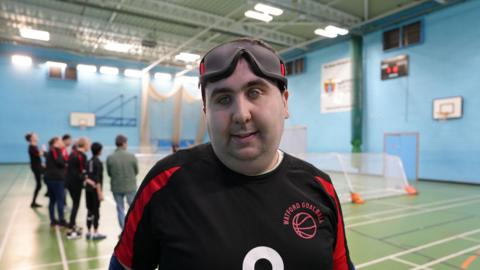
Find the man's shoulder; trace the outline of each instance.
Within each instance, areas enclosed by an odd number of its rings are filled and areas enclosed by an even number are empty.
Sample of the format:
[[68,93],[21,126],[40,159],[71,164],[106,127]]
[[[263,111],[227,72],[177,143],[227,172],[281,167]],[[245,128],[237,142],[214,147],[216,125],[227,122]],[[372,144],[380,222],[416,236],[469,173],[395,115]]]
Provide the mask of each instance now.
[[308,174],[314,177],[319,177],[330,182],[331,182],[329,175],[318,168],[314,165],[307,161],[299,157],[294,156],[287,153],[285,153],[285,157],[288,161],[289,167],[292,171],[293,170],[307,174]]
[[189,148],[180,150],[165,157],[160,160],[155,164],[147,175],[146,179],[154,177],[164,171],[170,170],[173,168],[178,168],[180,169],[191,166],[192,164],[200,162],[214,162],[214,157],[212,154],[213,151],[210,144],[206,143]]

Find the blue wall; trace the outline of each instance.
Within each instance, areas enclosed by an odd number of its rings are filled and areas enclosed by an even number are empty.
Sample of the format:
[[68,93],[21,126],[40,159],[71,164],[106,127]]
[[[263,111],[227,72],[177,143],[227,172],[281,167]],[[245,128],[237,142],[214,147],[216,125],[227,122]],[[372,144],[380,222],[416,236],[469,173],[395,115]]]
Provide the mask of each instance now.
[[[28,162],[27,144],[23,137],[27,132],[34,131],[40,135],[40,144],[47,144],[48,139],[54,136],[60,136],[65,133],[70,133],[73,137],[86,136],[109,147],[114,147],[114,137],[120,133],[129,137],[129,146],[136,147],[139,143],[139,127],[141,79],[108,75],[83,73],[79,72],[77,81],[60,80],[48,78],[48,69],[44,61],[60,61],[74,64],[78,63],[100,65],[107,65],[119,67],[121,73],[124,68],[140,68],[145,67],[144,63],[87,57],[50,49],[0,44],[0,51],[0,117],[0,162]],[[136,127],[124,127],[98,126],[84,130],[69,125],[69,118],[70,112],[92,112],[100,106],[122,94],[125,100],[133,96],[138,96],[136,104],[129,102],[124,108],[124,117],[137,117],[138,123]],[[171,121],[171,108],[152,102],[150,112],[161,109],[165,111],[164,121],[159,122],[155,114],[150,117],[152,139],[171,139],[171,125],[163,125],[167,121]],[[198,104],[194,106],[184,105],[182,138],[195,138],[198,119],[191,115],[198,115]],[[31,67],[21,68],[13,65],[10,58],[12,54],[24,54],[32,56],[35,62]],[[159,88],[171,90],[172,83],[162,83],[152,80]],[[179,70],[169,68],[160,68],[155,71],[174,72]],[[116,110],[111,116],[120,116],[120,110]]]
[[305,73],[298,75],[289,76],[289,107],[290,117],[286,122],[286,126],[295,126],[300,125],[307,126],[308,136],[308,150],[314,152],[329,152],[333,151],[342,152],[349,152],[351,149],[350,143],[351,125],[351,111],[344,112],[323,114],[320,113],[320,96],[322,87],[321,82],[321,68],[323,64],[344,58],[349,57],[349,44],[345,42],[306,54]]
[[[478,68],[480,61],[480,28],[476,27],[480,13],[480,1],[467,1],[420,18],[424,24],[424,43],[415,46],[384,52],[382,48],[382,30],[364,36],[364,47],[363,56],[365,97],[364,104],[363,152],[382,152],[384,145],[384,132],[418,132],[420,136],[419,162],[419,178],[480,183],[480,120],[480,96],[478,92],[480,85],[480,79]],[[288,124],[302,124],[308,127],[308,147],[310,151],[350,151],[350,112],[320,114],[320,72],[322,64],[348,56],[350,52],[348,42],[344,42],[306,54],[307,60],[307,72],[299,76],[292,76],[289,82],[291,95],[290,104],[292,116]],[[464,100],[463,118],[441,122],[432,119],[432,99],[451,96],[463,96]],[[380,76],[380,60],[403,54],[409,54],[409,76],[391,80],[381,81]],[[296,114],[310,115],[308,118]]]

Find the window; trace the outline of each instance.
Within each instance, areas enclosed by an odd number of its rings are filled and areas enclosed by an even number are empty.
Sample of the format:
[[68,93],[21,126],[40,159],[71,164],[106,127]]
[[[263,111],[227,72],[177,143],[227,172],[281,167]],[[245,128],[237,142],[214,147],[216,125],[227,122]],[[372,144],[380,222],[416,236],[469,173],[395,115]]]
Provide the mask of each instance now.
[[418,43],[421,41],[421,28],[420,21],[419,21],[403,26],[402,45],[406,46]]
[[301,58],[286,62],[285,67],[286,65],[286,74],[287,76],[292,75],[303,73],[305,67],[304,58]]
[[383,35],[383,50],[388,50],[396,48],[406,47],[412,45],[417,44],[422,42],[422,28],[421,21],[417,21],[412,23],[406,24],[401,26],[384,32]]
[[387,50],[400,47],[400,29],[398,28],[384,32],[383,35],[383,49],[386,50]]

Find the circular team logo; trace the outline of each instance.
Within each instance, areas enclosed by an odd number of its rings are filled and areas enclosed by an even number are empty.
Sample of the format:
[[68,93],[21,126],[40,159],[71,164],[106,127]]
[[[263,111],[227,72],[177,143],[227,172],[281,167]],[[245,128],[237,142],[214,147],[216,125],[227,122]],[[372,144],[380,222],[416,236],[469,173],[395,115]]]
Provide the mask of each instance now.
[[293,218],[291,222],[294,232],[300,237],[306,239],[310,239],[314,237],[316,233],[317,229],[317,225],[312,215],[306,212],[298,212]]
[[295,234],[299,237],[306,240],[314,238],[318,230],[318,227],[323,223],[325,218],[322,212],[318,206],[313,203],[307,202],[297,202],[290,205],[285,209],[282,221],[283,225],[288,226],[292,229]]

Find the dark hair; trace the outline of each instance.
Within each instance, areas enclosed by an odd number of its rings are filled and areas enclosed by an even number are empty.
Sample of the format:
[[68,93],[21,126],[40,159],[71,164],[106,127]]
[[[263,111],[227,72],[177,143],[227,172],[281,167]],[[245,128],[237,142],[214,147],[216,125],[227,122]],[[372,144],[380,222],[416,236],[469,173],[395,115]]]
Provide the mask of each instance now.
[[121,135],[117,135],[115,139],[115,143],[117,147],[123,146],[127,141],[128,140],[126,136],[119,134]]
[[58,139],[59,141],[59,137],[54,137],[50,139],[48,143],[49,145],[49,147],[53,147],[53,145]]
[[[262,40],[249,37],[244,37],[236,39],[235,39],[218,45],[211,49],[206,53],[205,53],[203,57],[216,48],[221,46],[225,44],[242,42],[249,43],[253,45],[258,45],[263,47],[269,50],[275,54],[279,59],[281,59],[280,55],[277,52],[271,45]],[[271,80],[273,79],[265,78],[269,81],[276,85],[282,93],[285,91],[286,87],[284,87],[283,83],[279,81]],[[203,84],[201,84],[201,91],[203,103],[205,104],[206,99],[205,94],[205,88],[208,82],[208,81]],[[248,63],[250,67],[252,65],[248,60],[247,63]],[[231,74],[227,76],[227,77],[231,75]]]
[[32,135],[32,133],[27,133],[25,136],[26,141],[29,142],[30,142]]
[[95,143],[92,143],[91,148],[92,154],[95,156],[99,155],[101,151],[103,146],[101,146],[103,145],[97,142],[93,142]]
[[66,140],[71,139],[71,138],[70,134],[65,134],[62,136],[62,140]]

